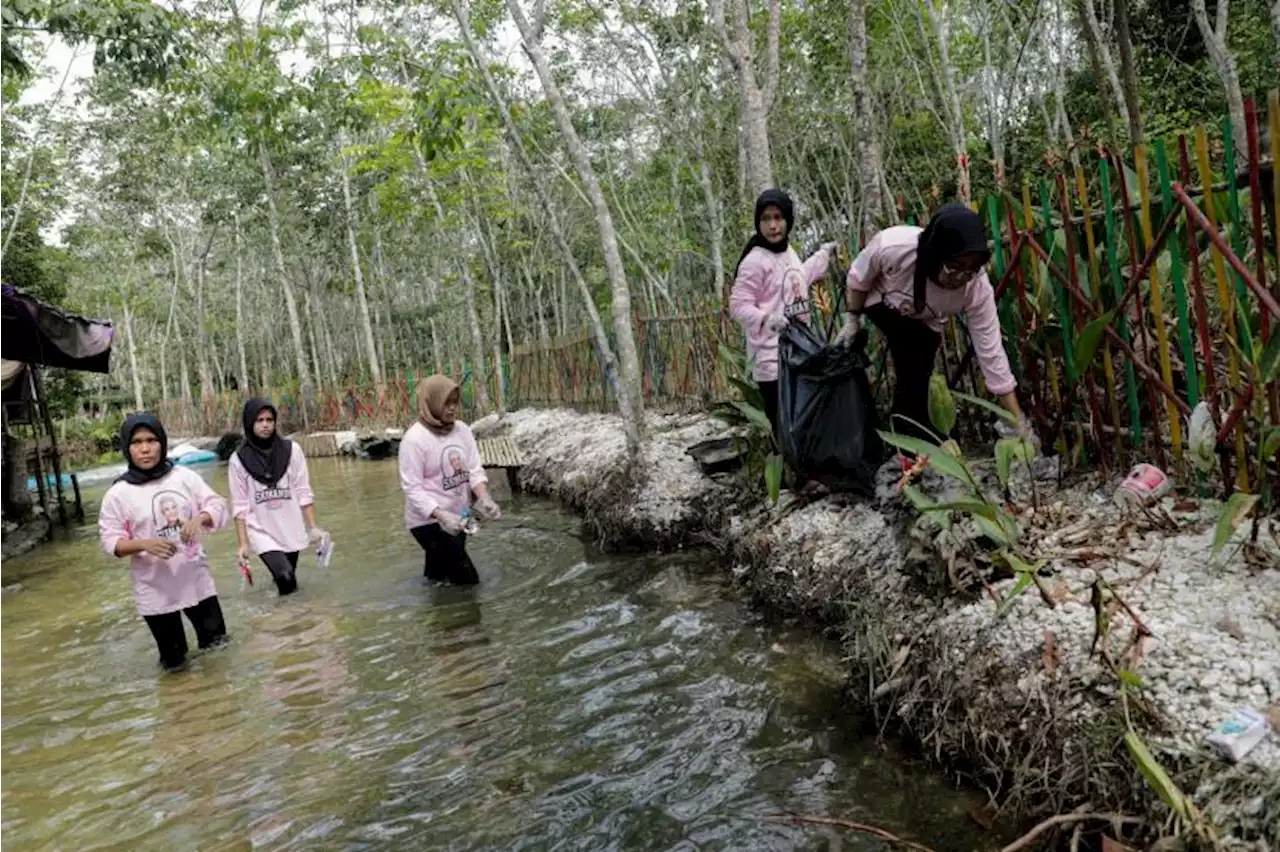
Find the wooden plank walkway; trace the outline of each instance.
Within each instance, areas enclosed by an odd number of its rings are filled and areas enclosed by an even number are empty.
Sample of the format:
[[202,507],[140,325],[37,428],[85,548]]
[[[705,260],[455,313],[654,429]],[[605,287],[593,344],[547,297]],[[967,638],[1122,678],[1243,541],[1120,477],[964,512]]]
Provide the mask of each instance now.
[[512,438],[508,437],[477,439],[478,450],[484,467],[503,468],[520,468],[523,464],[523,457],[518,447]]
[[523,464],[523,454],[510,436],[476,440],[482,464],[485,468],[504,469],[512,492],[519,491],[519,471]]

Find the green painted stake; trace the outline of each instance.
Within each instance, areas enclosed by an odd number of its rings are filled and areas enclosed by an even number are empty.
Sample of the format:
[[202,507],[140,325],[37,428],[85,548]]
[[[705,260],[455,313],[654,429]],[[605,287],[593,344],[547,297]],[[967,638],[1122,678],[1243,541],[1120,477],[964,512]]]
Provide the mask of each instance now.
[[[1002,278],[1005,272],[1005,266],[1001,236],[998,198],[991,194],[987,200],[987,208],[990,232],[993,244],[993,260],[997,279]],[[1011,293],[1007,287],[997,306],[1003,333],[1016,342],[1020,340],[1019,329],[1015,327],[1010,309]],[[1005,347],[1010,360],[1010,365],[1015,376],[1021,372],[1019,364],[1019,346]]]
[[[1189,405],[1194,408],[1200,400],[1198,370],[1190,322],[1190,310],[1181,251],[1182,240],[1176,228],[1165,243],[1170,254],[1170,273],[1178,315],[1178,334],[1184,365]],[[1166,219],[1177,203],[1172,197],[1170,173],[1165,142],[1161,140],[1153,145],[1155,153],[1162,198],[1161,217]]]
[[[1072,387],[1077,377],[1074,359],[1073,316],[1067,290],[1052,275],[1046,275],[1046,284],[1053,287],[1057,292],[1063,340],[1063,353],[1067,386],[1065,395],[1074,400],[1075,396]],[[1038,182],[1042,208],[1042,215],[1045,226],[1045,249],[1053,256],[1051,207],[1047,182],[1043,178]],[[1070,268],[1064,263],[1059,266],[1065,270]],[[1069,223],[1064,223],[1064,227],[1070,227]]]
[[[1110,184],[1110,165],[1107,157],[1099,157],[1102,202],[1104,214],[1106,253],[1114,297],[1114,308],[1124,296],[1125,286],[1121,277],[1117,258],[1116,221]],[[1140,448],[1142,439],[1141,419],[1138,403],[1135,371],[1131,360],[1125,359],[1126,396],[1130,414],[1132,444]],[[1123,312],[1115,317],[1117,332],[1127,345],[1130,339],[1126,318]]]
[[[1245,227],[1241,218],[1241,210],[1235,176],[1235,151],[1230,119],[1226,118],[1222,121],[1224,144],[1224,169],[1227,179],[1228,208],[1232,229],[1232,248],[1236,256],[1243,259],[1246,255],[1244,242]],[[1232,276],[1235,283],[1237,304],[1247,306],[1251,303],[1242,277],[1232,269]],[[1245,338],[1246,329],[1238,328],[1237,337],[1242,346]]]

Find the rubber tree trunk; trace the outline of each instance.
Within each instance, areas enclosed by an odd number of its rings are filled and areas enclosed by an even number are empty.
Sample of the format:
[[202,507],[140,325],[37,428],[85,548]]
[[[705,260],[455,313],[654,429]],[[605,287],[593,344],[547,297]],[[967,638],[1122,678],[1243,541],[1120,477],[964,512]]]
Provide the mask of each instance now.
[[1122,86],[1127,115],[1130,140],[1132,146],[1143,144],[1143,128],[1136,69],[1129,20],[1129,0],[1114,0],[1116,35],[1120,55]]
[[1243,140],[1247,139],[1243,99],[1236,64],[1236,59],[1227,42],[1227,33],[1229,13],[1229,0],[1217,0],[1215,24],[1211,25],[1208,17],[1205,0],[1191,0],[1192,11],[1202,38],[1225,92],[1235,145],[1236,159],[1235,167],[1240,168],[1247,166],[1247,148]]
[[379,361],[374,333],[369,310],[359,253],[356,231],[355,211],[352,202],[348,165],[346,157],[342,156],[340,162],[345,213],[346,233],[351,263],[355,284],[355,293],[360,319],[366,358],[369,366],[370,375],[379,394],[384,390],[383,374]]
[[638,353],[633,331],[630,292],[618,246],[618,241],[611,214],[597,175],[585,148],[572,122],[569,111],[541,46],[540,37],[530,25],[516,0],[507,0],[506,4],[520,32],[525,51],[536,71],[556,119],[563,139],[593,208],[604,255],[606,270],[611,289],[611,312],[620,370],[619,405],[629,457],[633,463],[639,459],[643,429],[643,404]]
[[866,25],[866,0],[850,0],[849,29],[850,64],[853,96],[854,128],[856,135],[861,212],[860,221],[855,223],[862,241],[874,230],[892,220],[892,212],[889,200],[881,190],[882,158],[872,104],[867,62],[868,40]]
[[755,194],[775,186],[768,123],[777,88],[779,72],[779,44],[781,9],[780,0],[767,0],[768,19],[766,33],[766,65],[763,85],[759,82],[755,65],[747,0],[728,0],[732,5],[732,23],[726,22],[724,0],[711,0],[710,9],[716,31],[733,67],[738,83],[746,177]]
[[243,304],[243,278],[240,218],[237,213],[233,214],[235,259],[235,297],[236,327],[238,332],[235,336],[237,348],[240,389],[242,393],[247,394],[250,389],[250,381],[245,342]]
[[284,296],[294,352],[295,364],[300,382],[302,415],[304,428],[309,428],[309,410],[315,391],[312,372],[307,362],[306,349],[297,304],[286,271],[281,240],[278,210],[275,199],[274,172],[265,144],[259,142],[259,155],[268,208],[268,221],[276,276]]

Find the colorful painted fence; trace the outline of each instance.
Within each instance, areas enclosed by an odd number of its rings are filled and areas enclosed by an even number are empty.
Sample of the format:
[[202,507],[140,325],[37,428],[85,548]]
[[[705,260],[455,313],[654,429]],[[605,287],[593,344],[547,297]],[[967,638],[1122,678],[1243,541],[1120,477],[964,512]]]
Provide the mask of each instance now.
[[[1209,407],[1217,437],[1223,490],[1256,488],[1269,463],[1267,445],[1280,440],[1280,399],[1274,374],[1280,353],[1280,265],[1276,262],[1277,212],[1280,207],[1280,94],[1271,92],[1264,133],[1255,103],[1246,102],[1247,139],[1233,140],[1230,122],[1138,148],[1127,157],[1110,150],[1093,151],[1054,175],[1026,177],[1016,191],[990,197],[979,207],[993,238],[992,272],[1009,356],[1020,379],[1020,394],[1044,442],[1076,461],[1121,471],[1136,461],[1150,461],[1188,477],[1186,417],[1203,400]],[[719,346],[741,346],[741,333],[717,302],[682,300],[634,320],[646,401],[652,407],[698,410],[732,395]],[[586,331],[553,341],[523,345],[510,352],[501,379],[486,377],[489,400],[505,408],[557,405],[605,411],[615,403],[590,334]],[[382,395],[367,384],[321,395],[308,415],[310,428],[403,425],[414,417],[416,375],[392,377]],[[206,433],[238,428],[240,399],[216,398],[165,412],[181,431]],[[946,328],[939,366],[955,388],[984,393],[961,317]],[[890,383],[882,346],[872,337],[873,380],[886,407]],[[474,378],[466,361],[448,366],[462,381],[467,417],[476,417]],[[827,315],[838,312],[843,270],[833,270],[824,292]],[[278,399],[287,424],[301,426],[301,411],[291,397]],[[962,418],[962,432],[988,434],[985,416]],[[912,211],[922,222],[930,211]]]

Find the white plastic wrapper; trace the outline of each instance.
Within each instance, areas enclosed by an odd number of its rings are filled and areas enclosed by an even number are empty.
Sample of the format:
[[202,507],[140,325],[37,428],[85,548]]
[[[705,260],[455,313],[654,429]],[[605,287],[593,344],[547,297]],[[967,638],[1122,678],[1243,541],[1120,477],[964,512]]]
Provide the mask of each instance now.
[[1221,725],[1208,738],[1209,744],[1216,748],[1222,755],[1233,762],[1238,762],[1266,736],[1270,728],[1270,722],[1266,715],[1255,710],[1247,708],[1239,708],[1233,716]]
[[1191,462],[1195,468],[1203,473],[1208,473],[1213,469],[1215,460],[1216,432],[1208,404],[1202,401],[1194,409],[1189,420],[1188,434]]

